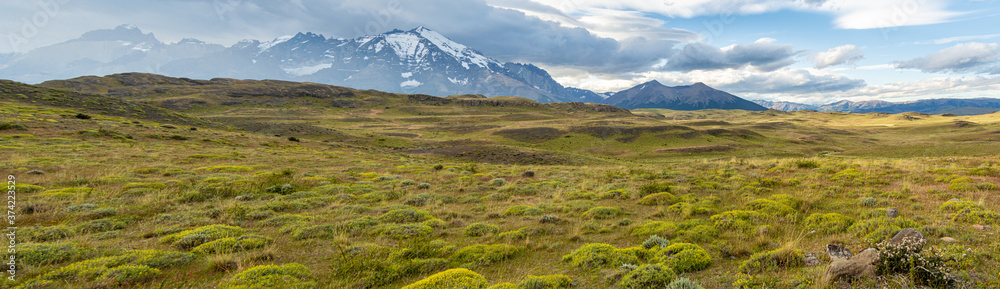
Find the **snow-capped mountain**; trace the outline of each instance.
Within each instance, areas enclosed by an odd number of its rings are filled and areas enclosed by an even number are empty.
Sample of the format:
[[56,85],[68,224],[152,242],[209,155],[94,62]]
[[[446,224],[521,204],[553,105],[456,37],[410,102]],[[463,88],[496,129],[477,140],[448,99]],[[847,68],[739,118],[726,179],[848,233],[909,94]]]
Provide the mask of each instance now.
[[89,75],[102,75],[125,72],[145,72],[172,76],[209,79],[219,77],[249,79],[271,79],[312,82],[401,93],[416,93],[443,96],[461,94],[482,94],[488,96],[520,96],[543,102],[600,101],[596,99],[580,99],[573,96],[544,70],[530,64],[502,63],[425,27],[420,27],[407,31],[398,30],[352,39],[327,38],[322,35],[307,33],[279,37],[270,41],[245,40],[229,47],[208,44],[194,39],[186,39],[174,44],[166,44],[132,26],[120,26],[114,29],[89,32],[77,39],[14,56],[7,68],[0,68],[0,77],[30,83]]
[[223,50],[225,46],[208,44],[193,39],[172,44],[165,44],[156,39],[152,34],[144,34],[135,26],[123,25],[112,29],[91,31],[76,39],[53,45],[36,49],[26,53],[11,55],[5,63],[0,62],[0,78],[30,83],[35,83],[47,80],[74,77],[85,75],[102,75],[126,71],[147,72],[158,72],[160,67],[170,62],[185,58],[198,58],[210,53]]

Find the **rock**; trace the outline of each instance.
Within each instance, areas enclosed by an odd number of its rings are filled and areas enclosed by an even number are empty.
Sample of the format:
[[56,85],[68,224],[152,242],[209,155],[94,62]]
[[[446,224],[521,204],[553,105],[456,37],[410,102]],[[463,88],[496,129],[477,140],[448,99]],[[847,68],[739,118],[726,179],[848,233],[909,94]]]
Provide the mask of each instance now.
[[30,170],[32,171],[28,171],[27,174],[34,175],[41,175],[45,174],[45,172],[40,170]]
[[942,237],[940,240],[947,243],[953,243],[959,241],[955,239],[950,237]]
[[979,230],[985,230],[985,226],[978,224],[974,224],[976,225],[972,225],[972,228]]
[[522,173],[522,177],[531,178],[533,178],[535,176],[535,172],[533,171],[526,171]]
[[918,231],[914,229],[910,228],[906,228],[901,230],[895,234],[892,238],[888,240],[888,245],[893,246],[901,246],[906,242],[910,242],[920,244],[918,245],[923,245],[926,241],[925,237]]
[[853,254],[850,250],[844,247],[838,246],[839,245],[827,244],[827,253],[830,257],[831,260],[834,260],[852,258]]
[[858,255],[848,259],[840,259],[834,260],[823,275],[823,281],[827,284],[832,284],[841,280],[874,275],[875,266],[874,263],[878,258],[878,251],[869,247],[858,254]]
[[249,201],[254,199],[254,196],[251,194],[245,194],[247,195],[242,195],[235,197],[236,200],[243,201]]
[[807,266],[815,266],[820,264],[820,261],[814,256],[810,253],[811,254],[807,254],[805,258],[805,262]]
[[898,209],[896,208],[889,208],[886,213],[889,218],[896,218],[898,215]]

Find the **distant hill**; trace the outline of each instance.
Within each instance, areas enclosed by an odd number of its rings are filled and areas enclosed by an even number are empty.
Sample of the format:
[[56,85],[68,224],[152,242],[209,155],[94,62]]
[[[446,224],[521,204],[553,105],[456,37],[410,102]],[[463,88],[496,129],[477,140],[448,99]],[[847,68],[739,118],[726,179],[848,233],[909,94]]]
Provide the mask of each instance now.
[[751,101],[766,108],[777,110],[786,111],[812,110],[818,110],[817,106],[792,102],[780,101],[757,100]]
[[977,98],[975,99],[928,99],[903,102],[871,101],[860,101],[856,102],[844,100],[824,105],[810,105],[791,102],[756,100],[754,102],[768,108],[777,110],[788,111],[808,110],[827,111],[835,111],[855,113],[895,113],[914,112],[934,114],[976,115],[993,113],[1000,110],[1000,99],[986,98]]
[[654,80],[620,92],[616,93],[605,101],[606,104],[629,109],[648,108],[660,108],[677,110],[726,109],[738,109],[752,111],[763,111],[768,109],[762,106],[738,97],[726,92],[714,89],[700,82],[687,86],[668,87]]

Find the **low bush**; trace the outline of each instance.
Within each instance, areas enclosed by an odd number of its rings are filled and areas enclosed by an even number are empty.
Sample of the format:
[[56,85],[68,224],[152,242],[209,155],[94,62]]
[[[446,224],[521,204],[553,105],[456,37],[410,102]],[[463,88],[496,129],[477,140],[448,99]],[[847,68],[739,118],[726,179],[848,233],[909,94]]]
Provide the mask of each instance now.
[[786,269],[801,266],[805,264],[805,257],[801,250],[786,246],[775,250],[757,253],[752,255],[749,259],[743,262],[739,267],[739,271],[748,274],[755,274],[775,269]]
[[600,243],[587,244],[568,254],[561,259],[565,262],[569,262],[572,266],[587,269],[612,268],[620,266],[623,264],[636,264],[639,260],[637,256],[625,250],[618,249],[611,245]]
[[163,237],[158,240],[162,243],[168,243],[179,249],[185,250],[193,248],[208,242],[223,238],[234,237],[238,237],[243,235],[245,230],[243,228],[224,225],[211,225],[183,231]]
[[526,205],[516,205],[505,210],[502,216],[531,216],[540,215],[544,212],[539,208]]
[[653,206],[666,205],[670,205],[674,204],[678,202],[678,198],[670,193],[664,192],[662,193],[657,193],[645,196],[641,199],[638,203],[642,205]]
[[647,223],[638,226],[633,229],[630,235],[633,236],[649,236],[654,235],[663,236],[669,238],[673,236],[678,231],[678,227],[674,224],[669,222],[663,221],[655,221]]
[[660,264],[645,264],[626,273],[619,282],[620,288],[633,289],[656,288],[662,288],[670,284],[677,276],[671,268]]
[[413,209],[398,209],[396,210],[392,210],[378,217],[378,221],[386,223],[415,223],[425,221],[433,217],[426,211]]
[[621,208],[615,207],[595,207],[590,209],[583,213],[583,218],[588,219],[595,219],[599,220],[616,218],[624,214],[624,212]]
[[482,223],[475,223],[468,226],[464,229],[464,233],[466,236],[477,237],[493,234],[496,234],[500,232],[500,228],[494,225]]
[[280,265],[266,265],[256,266],[236,274],[232,279],[226,281],[219,285],[220,289],[283,288],[316,288],[317,284],[313,279],[311,272],[308,268],[300,264],[294,263]]
[[193,253],[205,255],[210,254],[222,254],[238,252],[260,248],[272,243],[271,239],[265,237],[254,235],[248,235],[234,238],[233,237],[223,238],[200,245],[191,250]]
[[712,262],[711,256],[703,249],[697,245],[689,243],[674,243],[659,251],[654,256],[654,260],[669,266],[679,273],[699,271],[704,269],[710,266]]
[[546,275],[542,276],[528,275],[517,287],[521,289],[556,289],[569,288],[572,283],[572,279],[564,275]]
[[829,234],[843,233],[851,226],[855,223],[854,219],[837,213],[829,213],[825,214],[819,213],[815,213],[806,218],[805,222],[807,229],[816,231],[820,233]]
[[482,289],[490,285],[485,278],[479,274],[470,270],[462,268],[448,270],[435,274],[404,287],[401,289]]
[[17,246],[17,258],[21,258],[18,262],[22,264],[29,264],[33,266],[42,266],[60,264],[78,260],[87,254],[89,250],[78,246],[74,243],[52,244],[25,243]]

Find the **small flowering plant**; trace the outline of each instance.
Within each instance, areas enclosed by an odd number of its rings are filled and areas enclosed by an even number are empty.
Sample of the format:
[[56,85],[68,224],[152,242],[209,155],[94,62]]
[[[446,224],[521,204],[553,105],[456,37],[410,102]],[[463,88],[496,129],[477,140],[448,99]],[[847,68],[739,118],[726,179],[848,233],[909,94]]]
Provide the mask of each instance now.
[[879,257],[876,263],[876,274],[880,275],[895,274],[907,274],[915,283],[936,288],[943,288],[951,285],[954,280],[948,272],[952,269],[946,263],[956,261],[956,257],[947,257],[940,251],[933,248],[925,252],[923,247],[926,241],[922,239],[912,238],[905,238],[901,243],[895,244],[885,241],[879,243],[874,246],[879,251]]

